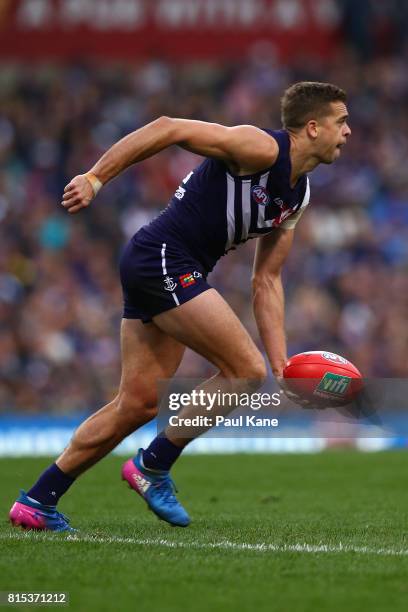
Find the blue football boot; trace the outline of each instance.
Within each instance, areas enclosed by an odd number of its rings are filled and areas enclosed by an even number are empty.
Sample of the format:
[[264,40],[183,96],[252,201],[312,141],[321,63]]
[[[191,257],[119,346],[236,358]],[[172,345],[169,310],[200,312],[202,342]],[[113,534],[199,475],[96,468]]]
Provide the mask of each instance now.
[[154,471],[146,469],[141,462],[143,448],[139,450],[136,457],[125,462],[122,468],[122,479],[128,482],[129,486],[137,492],[146,502],[149,508],[160,518],[175,526],[185,527],[190,524],[190,517],[175,496],[176,489],[168,471]]

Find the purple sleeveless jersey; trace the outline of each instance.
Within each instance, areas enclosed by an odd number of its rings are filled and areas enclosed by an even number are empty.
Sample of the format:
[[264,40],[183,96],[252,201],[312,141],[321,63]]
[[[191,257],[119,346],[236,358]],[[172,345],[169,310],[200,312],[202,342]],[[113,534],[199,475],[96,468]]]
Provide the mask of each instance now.
[[284,130],[265,130],[279,145],[278,158],[273,166],[255,174],[247,176],[233,176],[223,162],[208,158],[186,176],[165,209],[150,223],[137,232],[124,251],[121,262],[121,276],[125,299],[125,318],[140,318],[147,323],[154,315],[184,303],[210,287],[205,279],[220,257],[246,240],[264,235],[281,226],[308,204],[310,193],[308,178],[305,174],[298,181],[294,188],[290,187],[291,164],[289,155],[290,145],[289,134]]

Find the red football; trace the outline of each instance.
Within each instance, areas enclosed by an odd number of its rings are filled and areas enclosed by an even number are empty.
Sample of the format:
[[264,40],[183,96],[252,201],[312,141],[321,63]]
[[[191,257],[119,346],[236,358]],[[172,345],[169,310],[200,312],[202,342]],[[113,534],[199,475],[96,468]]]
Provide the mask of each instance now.
[[294,356],[289,359],[284,369],[283,374],[288,390],[300,398],[320,406],[340,406],[349,404],[363,388],[362,376],[358,369],[349,361],[343,357],[327,351],[309,351]]

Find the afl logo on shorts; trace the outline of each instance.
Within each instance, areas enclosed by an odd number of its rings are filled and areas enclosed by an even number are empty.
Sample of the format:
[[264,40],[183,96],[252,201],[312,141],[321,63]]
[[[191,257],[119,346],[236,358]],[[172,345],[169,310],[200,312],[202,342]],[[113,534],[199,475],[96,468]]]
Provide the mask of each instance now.
[[251,191],[253,200],[259,205],[267,206],[270,202],[270,198],[266,190],[263,186],[259,185],[256,185],[252,187]]

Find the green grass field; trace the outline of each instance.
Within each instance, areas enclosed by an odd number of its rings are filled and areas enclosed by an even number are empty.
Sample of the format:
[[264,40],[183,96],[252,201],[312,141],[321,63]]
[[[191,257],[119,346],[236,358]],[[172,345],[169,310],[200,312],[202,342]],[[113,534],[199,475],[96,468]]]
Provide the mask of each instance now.
[[67,591],[70,595],[70,609],[92,611],[129,610],[146,611],[213,610],[352,611],[371,610],[404,611],[408,608],[407,473],[407,454],[403,452],[368,454],[338,451],[312,455],[285,455],[185,456],[179,461],[174,472],[181,499],[193,517],[193,524],[187,529],[172,528],[147,511],[144,502],[121,482],[119,477],[121,458],[110,457],[83,476],[62,501],[59,507],[81,531],[75,538],[52,534],[35,534],[10,528],[5,517],[19,487],[28,487],[42,469],[50,463],[47,459],[0,459],[1,505],[3,519],[0,530],[0,591]]

